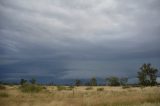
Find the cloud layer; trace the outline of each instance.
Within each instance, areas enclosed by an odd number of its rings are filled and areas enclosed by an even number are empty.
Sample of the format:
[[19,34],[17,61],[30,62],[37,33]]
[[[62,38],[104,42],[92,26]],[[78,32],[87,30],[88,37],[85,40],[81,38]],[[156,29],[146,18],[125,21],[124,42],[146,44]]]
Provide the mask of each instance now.
[[139,65],[149,61],[159,68],[160,64],[160,50],[159,46],[160,34],[160,0],[139,0],[138,2],[133,0],[81,0],[29,0],[25,1],[19,0],[5,0],[0,2],[0,74],[1,80],[21,78],[22,77],[34,77],[38,76],[58,78],[88,78],[94,76],[103,77],[111,75],[130,76],[136,76]]

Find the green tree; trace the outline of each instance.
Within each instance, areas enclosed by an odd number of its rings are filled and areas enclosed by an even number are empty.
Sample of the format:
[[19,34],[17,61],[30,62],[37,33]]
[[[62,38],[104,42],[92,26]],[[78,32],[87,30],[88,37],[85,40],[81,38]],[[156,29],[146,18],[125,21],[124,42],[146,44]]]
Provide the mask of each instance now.
[[151,67],[151,64],[143,64],[140,68],[140,72],[139,70],[138,75],[139,83],[144,86],[153,86],[157,84],[157,80],[156,82],[157,77],[158,69],[157,69],[153,67]]
[[126,86],[128,81],[128,78],[127,77],[123,77],[121,78],[120,79],[120,85]]
[[106,83],[107,81],[108,85],[113,86],[119,86],[120,84],[119,78],[114,76],[113,76],[106,78]]
[[92,79],[91,77],[90,84],[92,86],[97,86],[97,81],[95,77],[93,77]]
[[27,80],[23,79],[21,79],[20,82],[21,85],[23,85],[27,83]]
[[78,79],[75,80],[75,85],[78,86],[82,85],[81,84],[81,81]]
[[36,84],[36,81],[33,77],[30,81],[31,84]]

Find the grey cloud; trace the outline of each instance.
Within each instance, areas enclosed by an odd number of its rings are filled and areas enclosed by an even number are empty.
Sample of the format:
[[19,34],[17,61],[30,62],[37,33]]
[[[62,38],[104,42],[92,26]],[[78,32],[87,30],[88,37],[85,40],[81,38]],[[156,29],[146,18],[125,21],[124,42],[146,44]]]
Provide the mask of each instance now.
[[[158,47],[160,38],[159,33],[160,35],[160,15],[159,10],[160,4],[159,0],[141,0],[137,1],[129,0],[98,0],[71,0],[67,1],[61,0],[39,0],[38,2],[35,0],[29,0],[25,1],[19,0],[11,1],[13,0],[6,0],[4,1],[0,1],[0,55],[1,62],[0,63],[1,73],[5,74],[4,70],[8,70],[11,74],[21,69],[26,68],[25,71],[32,72],[32,68],[27,68],[32,64],[33,68],[41,67],[44,72],[39,74],[45,73],[45,68],[51,71],[54,70],[56,74],[62,71],[62,77],[71,77],[79,75],[82,77],[85,73],[86,77],[96,75],[100,77],[105,76],[98,71],[99,69],[106,70],[115,70],[115,74],[118,69],[114,68],[114,63],[121,67],[118,72],[119,75],[128,75],[121,66],[128,63],[126,62],[115,63],[120,60],[131,61],[135,59],[139,61],[134,64],[135,68],[139,62],[140,65],[144,62],[152,62],[158,66],[160,61],[160,48]],[[127,67],[129,71],[134,69],[130,66],[133,62],[129,62]],[[109,71],[105,72],[102,72],[109,75],[114,74]],[[43,61],[44,65],[36,64],[39,61]],[[27,62],[27,64],[20,66],[20,62]],[[62,67],[56,71],[55,65]],[[111,66],[102,67],[106,64],[111,64]],[[74,64],[72,61],[82,61]],[[91,61],[89,66],[85,61]],[[136,71],[132,73],[135,75]],[[58,61],[53,63],[52,61]],[[60,77],[61,73],[60,73],[58,77]],[[102,66],[98,64],[103,64]],[[11,66],[11,68],[6,68]]]

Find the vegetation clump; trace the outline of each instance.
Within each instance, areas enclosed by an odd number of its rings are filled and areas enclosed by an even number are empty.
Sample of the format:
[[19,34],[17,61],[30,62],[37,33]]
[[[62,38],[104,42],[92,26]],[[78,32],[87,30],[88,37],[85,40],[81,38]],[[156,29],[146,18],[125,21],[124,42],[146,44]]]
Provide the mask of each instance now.
[[106,78],[106,82],[107,81],[109,86],[119,86],[120,84],[119,78],[114,76],[110,76],[112,77]]
[[20,88],[21,91],[27,93],[37,93],[41,91],[42,91],[43,87],[39,86],[40,85],[28,84],[24,84],[26,85],[21,85]]
[[8,93],[4,92],[1,92],[0,95],[0,97],[9,97]]
[[41,89],[45,89],[43,87],[37,84],[36,85],[36,80],[35,79],[31,79],[29,84],[28,81],[24,79],[21,79],[20,82],[21,86],[19,87],[22,92],[27,93],[37,93],[41,91],[43,90]]
[[94,76],[92,79],[91,77],[90,84],[92,86],[97,86],[97,80]]
[[92,87],[87,87],[86,90],[92,90],[94,88]]
[[144,64],[140,67],[140,71],[138,73],[138,77],[140,85],[145,86],[153,86],[157,85],[157,80],[156,82],[157,77],[158,69],[157,69],[153,67],[151,67],[151,64]]
[[60,91],[68,89],[64,86],[57,86],[57,90]]
[[80,86],[82,84],[81,80],[77,79],[75,81],[75,86]]
[[130,86],[122,86],[122,89],[132,88]]
[[69,90],[73,90],[74,88],[74,86],[70,86],[66,89]]
[[104,88],[97,88],[97,91],[104,91]]
[[0,85],[0,90],[5,90],[7,88],[3,85]]
[[107,82],[109,86],[121,86],[119,85],[123,86],[127,86],[128,78],[126,77],[119,78],[115,76],[111,76],[111,77],[106,78],[106,82]]

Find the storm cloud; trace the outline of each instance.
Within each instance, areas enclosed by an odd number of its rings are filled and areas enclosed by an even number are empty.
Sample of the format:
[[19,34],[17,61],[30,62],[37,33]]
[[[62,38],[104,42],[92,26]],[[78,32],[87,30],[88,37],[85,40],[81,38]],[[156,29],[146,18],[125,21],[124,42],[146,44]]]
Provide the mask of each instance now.
[[160,19],[160,0],[140,0],[138,1],[132,0],[59,0],[4,0],[0,2],[0,80],[14,80],[25,77],[27,78],[32,77],[43,77],[53,79],[82,78],[89,78],[94,76],[102,78],[113,75],[120,76],[135,77],[138,70],[141,64],[150,62],[159,69],[160,63]]

